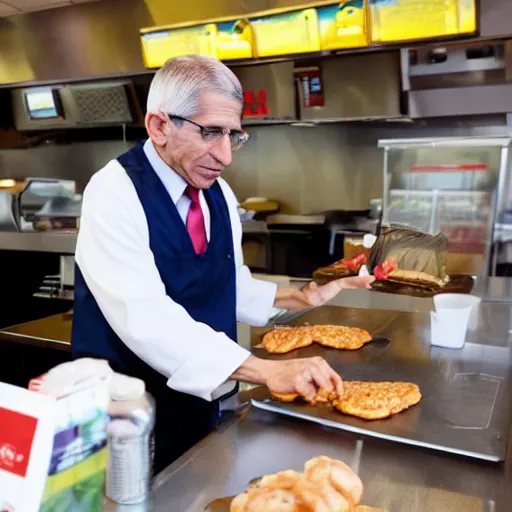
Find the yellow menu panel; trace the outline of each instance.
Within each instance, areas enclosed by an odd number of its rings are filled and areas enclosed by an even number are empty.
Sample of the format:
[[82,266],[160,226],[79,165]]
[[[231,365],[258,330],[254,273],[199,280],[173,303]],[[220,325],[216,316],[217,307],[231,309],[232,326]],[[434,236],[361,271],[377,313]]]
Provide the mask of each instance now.
[[472,33],[477,31],[477,23],[476,0],[370,0],[371,42],[391,42]]
[[216,40],[217,28],[215,24],[209,24],[200,26],[173,30],[165,30],[156,32],[141,34],[142,46],[144,62],[147,68],[160,68],[169,58],[192,54],[201,54],[216,57]]
[[248,21],[243,19],[217,24],[217,36],[216,40],[217,58],[221,60],[248,59],[253,57],[253,32],[252,27]]
[[301,53],[315,52],[320,50],[318,18],[316,9],[306,9],[304,10],[250,19],[253,28],[255,40],[255,56],[262,57]]
[[366,19],[367,19],[366,2],[363,0],[346,0],[329,6],[321,7],[317,8],[319,24],[320,45],[322,50],[336,50],[346,48],[360,47],[367,46],[369,42]]

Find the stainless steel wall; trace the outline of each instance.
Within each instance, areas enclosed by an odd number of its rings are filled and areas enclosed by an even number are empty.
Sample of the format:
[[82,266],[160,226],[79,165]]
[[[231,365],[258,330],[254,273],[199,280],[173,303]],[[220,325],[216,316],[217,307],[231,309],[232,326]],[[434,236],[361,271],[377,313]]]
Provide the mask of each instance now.
[[[283,205],[283,211],[293,213],[309,213],[332,209],[356,209],[368,207],[369,199],[382,196],[382,151],[377,148],[377,141],[382,138],[437,137],[484,135],[501,135],[507,133],[504,117],[494,116],[488,118],[419,122],[413,125],[388,123],[380,123],[323,125],[313,128],[303,128],[287,126],[265,126],[249,128],[251,139],[247,146],[235,154],[232,165],[225,171],[225,177],[241,200],[251,196],[266,196],[280,201]],[[82,187],[94,172],[126,150],[132,144],[120,142],[96,142],[59,146],[45,146],[36,148],[0,151],[0,177],[56,177],[75,179]]]

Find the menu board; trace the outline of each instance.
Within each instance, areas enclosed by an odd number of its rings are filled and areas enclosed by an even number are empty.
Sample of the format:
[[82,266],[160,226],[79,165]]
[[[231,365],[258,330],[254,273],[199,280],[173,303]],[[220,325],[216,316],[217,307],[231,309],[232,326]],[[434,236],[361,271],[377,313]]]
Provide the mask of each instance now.
[[313,8],[298,11],[266,16],[259,18],[251,18],[250,21],[253,27],[255,39],[255,52],[257,57],[264,57],[300,53],[316,52],[320,50],[319,28],[317,10]]
[[149,33],[143,33],[141,37],[144,62],[147,68],[157,68],[162,66],[169,58],[186,55],[195,54],[201,54],[216,57],[216,36],[217,28],[215,24],[208,24],[199,26],[153,32]]
[[392,42],[473,33],[477,31],[477,15],[476,0],[370,0],[371,42]]
[[170,58],[190,54],[204,54],[224,61],[249,59],[337,50],[367,46],[372,43],[390,43],[408,40],[416,40],[475,33],[477,29],[477,0],[344,0],[310,7],[297,7],[287,11],[267,11],[254,14],[248,18],[221,19],[206,21],[196,26],[179,26],[142,29],[141,34],[144,61],[147,68],[159,68]]
[[367,46],[369,42],[366,19],[366,9],[364,0],[348,0],[331,5],[317,8],[318,15],[319,27],[320,45],[322,50],[334,50],[346,48]]
[[253,57],[253,30],[251,25],[248,20],[242,19],[217,24],[217,35],[216,40],[217,58],[221,60],[248,59]]

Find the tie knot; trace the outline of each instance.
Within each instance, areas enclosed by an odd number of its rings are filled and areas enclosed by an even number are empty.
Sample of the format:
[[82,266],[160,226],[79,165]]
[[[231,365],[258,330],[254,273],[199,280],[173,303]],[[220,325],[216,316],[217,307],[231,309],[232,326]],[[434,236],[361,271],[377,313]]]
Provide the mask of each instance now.
[[188,185],[185,193],[191,200],[193,205],[198,205],[200,204],[199,197],[199,189],[195,188],[190,185]]

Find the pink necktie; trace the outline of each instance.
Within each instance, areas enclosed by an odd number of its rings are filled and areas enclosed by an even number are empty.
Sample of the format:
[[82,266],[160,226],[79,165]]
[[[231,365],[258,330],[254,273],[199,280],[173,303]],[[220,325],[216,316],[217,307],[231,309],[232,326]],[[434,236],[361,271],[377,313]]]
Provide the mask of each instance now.
[[186,194],[191,200],[190,206],[186,221],[187,230],[191,238],[196,254],[200,255],[205,253],[207,249],[207,241],[204,218],[199,197],[199,190],[189,185],[186,190]]

